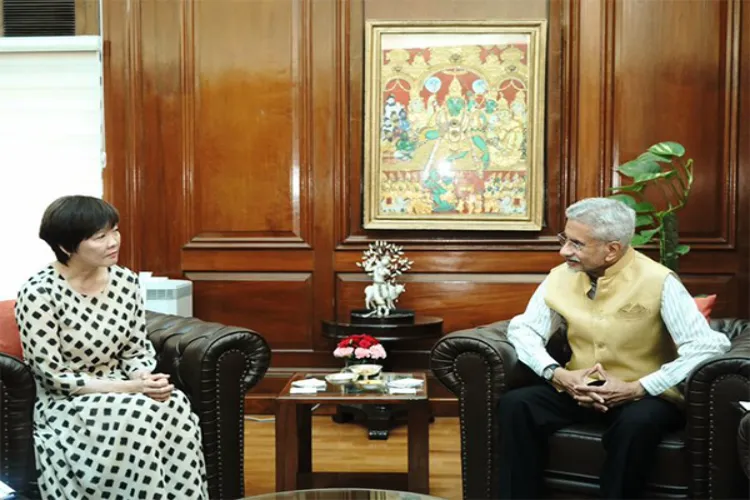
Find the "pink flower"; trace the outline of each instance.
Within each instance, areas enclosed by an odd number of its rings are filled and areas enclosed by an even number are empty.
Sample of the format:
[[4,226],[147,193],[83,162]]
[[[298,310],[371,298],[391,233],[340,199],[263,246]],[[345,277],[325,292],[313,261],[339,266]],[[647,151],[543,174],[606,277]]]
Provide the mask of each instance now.
[[340,347],[336,348],[333,354],[336,357],[342,358],[345,357],[350,357],[354,351],[355,350],[351,347]]
[[366,358],[370,356],[370,351],[367,349],[362,348],[359,348],[355,349],[354,354],[357,359],[361,359]]
[[370,354],[373,359],[382,359],[386,358],[386,353],[384,348],[381,344],[377,344],[369,348],[369,350]]

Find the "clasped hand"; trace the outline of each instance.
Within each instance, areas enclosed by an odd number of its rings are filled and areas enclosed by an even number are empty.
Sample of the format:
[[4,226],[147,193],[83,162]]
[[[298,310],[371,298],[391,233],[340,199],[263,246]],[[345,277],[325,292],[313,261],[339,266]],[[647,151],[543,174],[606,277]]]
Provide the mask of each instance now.
[[157,401],[166,401],[170,396],[175,386],[169,382],[169,375],[161,373],[141,373],[136,379],[140,384],[140,392],[147,396],[148,396]]
[[[638,381],[626,382],[607,373],[601,365],[598,363],[591,368],[571,371],[560,368],[556,370],[553,382],[573,397],[581,406],[594,408],[598,411],[605,412],[611,408],[627,402],[642,398],[646,392]],[[589,385],[590,380],[598,375],[599,380],[604,381],[599,385]]]

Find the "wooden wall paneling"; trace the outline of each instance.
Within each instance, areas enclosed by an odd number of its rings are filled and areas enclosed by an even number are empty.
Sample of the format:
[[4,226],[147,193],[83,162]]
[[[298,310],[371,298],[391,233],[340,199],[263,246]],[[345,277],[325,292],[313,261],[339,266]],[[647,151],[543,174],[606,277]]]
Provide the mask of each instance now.
[[0,36],[1,38],[4,34],[4,23],[3,4],[3,0],[0,0]]
[[613,162],[605,164],[608,171],[617,164],[635,157],[651,144],[665,140],[675,140],[686,146],[688,156],[695,160],[695,182],[689,203],[679,215],[681,237],[687,243],[703,243],[702,247],[734,248],[737,211],[737,101],[738,93],[740,0],[695,0],[688,2],[653,2],[645,0],[615,2],[615,80],[610,87],[615,96]]
[[[435,252],[406,250],[406,256],[415,262],[407,275],[423,272],[484,273],[546,273],[554,267],[562,263],[562,259],[557,252],[525,251],[443,251]],[[720,250],[704,250],[691,252],[680,260],[690,272],[726,274],[736,273],[742,259],[739,255]],[[361,258],[361,254],[354,252],[337,252],[335,256],[335,271],[340,272],[364,272],[355,265]],[[658,259],[657,251],[644,249],[644,253],[653,259]]]
[[[123,265],[195,280],[194,311],[201,318],[247,326],[261,332],[273,345],[273,372],[281,378],[298,368],[335,369],[340,363],[331,356],[332,343],[321,335],[320,320],[346,317],[351,309],[363,307],[362,290],[369,280],[356,265],[369,241],[382,238],[404,244],[407,256],[415,262],[399,305],[445,318],[445,332],[504,319],[523,310],[540,277],[561,262],[554,234],[562,228],[566,204],[584,197],[604,194],[613,181],[613,166],[660,139],[681,140],[695,159],[699,184],[682,220],[686,240],[694,249],[681,261],[684,281],[692,293],[718,293],[715,315],[749,314],[748,271],[750,267],[750,141],[749,50],[750,8],[738,0],[679,2],[564,0],[521,2],[510,0],[410,0],[408,10],[400,0],[238,2],[231,0],[168,2],[134,1],[104,3],[106,143],[105,196],[122,211]],[[546,227],[540,234],[361,230],[364,20],[395,15],[421,19],[548,18]],[[393,352],[394,361],[427,368],[426,345]]]
[[137,192],[136,202],[129,208],[141,219],[138,250],[140,254],[138,268],[173,277],[181,277],[180,250],[186,236],[181,223],[189,213],[184,210],[185,186],[183,182],[183,166],[191,161],[186,151],[192,144],[186,120],[192,119],[192,103],[193,59],[191,55],[192,39],[192,14],[193,2],[154,2],[142,1],[140,8],[140,55],[139,78],[141,105],[138,123],[142,130],[138,161],[138,177],[134,179]]
[[123,240],[120,251],[120,263],[135,269],[141,269],[140,237],[143,221],[138,210],[140,182],[143,166],[141,147],[143,143],[142,91],[141,28],[141,0],[130,2],[105,2],[103,6],[104,26],[104,74],[105,138],[107,154],[107,164],[103,174],[104,186],[104,198],[118,208],[121,214],[120,228],[123,234]]
[[[503,244],[512,245],[540,240],[554,247],[554,234],[560,231],[562,223],[561,209],[567,202],[567,195],[563,187],[568,177],[567,155],[562,134],[569,120],[563,115],[563,96],[567,95],[569,82],[564,79],[564,58],[567,54],[566,50],[568,22],[563,18],[570,10],[563,0],[518,2],[513,0],[476,0],[469,3],[459,0],[412,0],[405,11],[402,0],[346,0],[341,11],[344,38],[349,44],[349,59],[342,66],[348,86],[341,84],[339,89],[348,106],[340,111],[343,116],[339,119],[350,126],[339,138],[339,147],[347,148],[341,155],[346,159],[336,177],[342,179],[340,199],[337,205],[336,238],[339,250],[359,250],[375,239],[385,239],[395,242],[435,249],[450,246],[462,248]],[[541,234],[521,232],[513,233],[484,232],[432,231],[428,234],[417,231],[365,231],[362,227],[363,120],[364,64],[364,28],[366,19],[395,19],[421,20],[480,19],[548,19],[547,90],[546,159],[545,228]]]
[[585,198],[605,195],[605,179],[602,172],[607,164],[609,138],[607,132],[607,120],[611,118],[611,109],[608,105],[608,86],[609,80],[608,65],[611,34],[611,2],[579,0],[571,0],[571,20],[578,28],[574,45],[575,57],[571,63],[577,72],[578,84],[571,97],[571,106],[576,109],[576,121],[571,128],[576,134],[573,149],[573,178],[571,182],[571,202]]
[[741,47],[739,56],[740,64],[739,107],[740,111],[737,141],[738,145],[738,177],[737,193],[739,193],[738,209],[738,249],[743,257],[738,267],[740,278],[740,317],[750,318],[750,139],[750,85],[750,34],[750,7],[746,4],[740,3],[741,15],[742,20],[740,30]]
[[346,9],[340,1],[332,2],[311,2],[310,25],[310,42],[305,48],[304,56],[311,60],[312,115],[308,129],[304,130],[313,146],[311,151],[312,159],[310,182],[315,181],[312,196],[314,217],[312,238],[314,250],[314,284],[312,320],[313,349],[328,351],[330,343],[321,337],[321,321],[333,317],[335,296],[333,265],[334,243],[334,220],[335,204],[339,197],[339,188],[343,180],[336,178],[337,166],[344,162],[343,148],[339,146],[339,140],[348,124],[340,120],[339,108],[345,105],[341,92],[343,72],[341,66],[347,52],[346,39],[341,11]]
[[736,317],[742,317],[742,310],[743,306],[740,300],[740,278],[734,274],[713,274],[709,275],[681,274],[680,277],[685,286],[692,295],[699,295],[703,294],[707,295],[716,294],[717,296],[711,317],[715,318]]
[[[406,290],[399,298],[398,307],[417,311],[421,315],[442,317],[444,321],[444,333],[478,326],[510,318],[524,311],[531,296],[543,279],[545,275],[526,274],[445,274],[432,273],[405,275],[401,281],[405,284]],[[364,289],[370,282],[369,277],[363,274],[339,273],[337,277],[337,318],[347,319],[351,310],[363,308]]]
[[309,49],[310,45],[310,1],[286,0],[274,2],[242,2],[230,1],[196,2],[195,7],[194,55],[196,77],[194,155],[192,205],[193,231],[188,248],[193,243],[225,243],[230,241],[242,246],[269,243],[310,249],[310,224],[311,201],[309,176],[311,154],[309,141],[311,92]]
[[309,350],[311,346],[311,327],[313,315],[313,281],[311,273],[197,273],[186,273],[186,277],[193,281],[194,315],[204,320],[249,328],[261,334],[274,350]]

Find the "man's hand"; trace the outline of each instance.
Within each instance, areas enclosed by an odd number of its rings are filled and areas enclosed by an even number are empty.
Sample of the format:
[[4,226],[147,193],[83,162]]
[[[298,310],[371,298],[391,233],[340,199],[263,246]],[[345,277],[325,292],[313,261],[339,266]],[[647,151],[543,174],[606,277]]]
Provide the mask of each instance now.
[[588,369],[569,371],[561,367],[556,369],[553,376],[552,383],[558,387],[564,390],[582,406],[591,407],[605,413],[608,409],[604,402],[603,397],[596,393],[583,392],[579,388],[582,386],[586,387],[587,380],[595,374],[599,374],[603,379],[607,377],[601,365],[597,363],[596,365]]
[[170,396],[175,386],[169,383],[169,375],[160,373],[151,374],[147,373],[140,374],[141,392],[146,395],[157,401],[166,401]]
[[613,376],[609,375],[602,369],[602,373],[604,376],[605,384],[598,386],[594,386],[583,384],[577,386],[575,391],[593,398],[601,398],[601,402],[609,408],[631,401],[639,399],[645,396],[646,392],[642,385],[638,381],[630,382],[625,382]]

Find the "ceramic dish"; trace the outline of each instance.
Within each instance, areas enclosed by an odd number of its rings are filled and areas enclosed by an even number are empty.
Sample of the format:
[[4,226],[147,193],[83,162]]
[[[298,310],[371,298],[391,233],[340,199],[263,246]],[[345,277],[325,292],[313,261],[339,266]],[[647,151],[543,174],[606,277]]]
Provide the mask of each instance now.
[[333,385],[344,385],[350,383],[355,380],[357,376],[353,373],[343,372],[333,373],[325,376],[325,380],[329,383]]
[[385,382],[380,379],[374,379],[372,380],[360,380],[354,382],[355,386],[361,389],[368,390],[377,390],[385,388]]
[[389,387],[400,388],[415,388],[423,386],[423,380],[412,378],[404,378],[402,379],[397,379],[389,381],[388,384]]
[[361,364],[357,365],[351,365],[345,369],[354,373],[359,376],[368,377],[377,376],[382,370],[382,366],[375,364]]
[[310,379],[305,379],[299,380],[292,382],[292,387],[311,388],[325,388],[325,381],[313,378],[308,378]]

